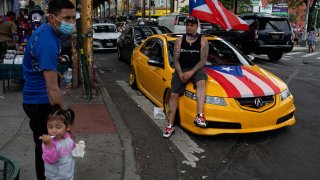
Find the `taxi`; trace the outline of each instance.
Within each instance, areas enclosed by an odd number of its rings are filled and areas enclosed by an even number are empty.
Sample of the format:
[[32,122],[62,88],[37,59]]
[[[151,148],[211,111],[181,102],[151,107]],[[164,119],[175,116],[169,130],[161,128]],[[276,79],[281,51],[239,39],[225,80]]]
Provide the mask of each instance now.
[[[204,135],[214,135],[228,133],[243,133],[258,132],[276,129],[295,124],[295,112],[294,99],[287,86],[282,80],[273,74],[251,62],[249,58],[241,53],[233,46],[222,39],[215,36],[206,35],[209,45],[209,53],[205,69],[208,76],[206,83],[206,96],[204,108],[204,112],[207,122],[207,128],[202,128],[195,126],[193,122],[197,113],[196,92],[192,83],[188,83],[185,92],[180,98],[175,120],[175,124],[179,124],[185,129],[195,134]],[[174,42],[178,35],[171,34],[150,36],[139,46],[134,50],[131,59],[129,82],[130,86],[138,89],[154,103],[158,106],[164,108],[165,115],[168,115],[169,109],[169,102],[172,73],[174,72],[173,57]]]

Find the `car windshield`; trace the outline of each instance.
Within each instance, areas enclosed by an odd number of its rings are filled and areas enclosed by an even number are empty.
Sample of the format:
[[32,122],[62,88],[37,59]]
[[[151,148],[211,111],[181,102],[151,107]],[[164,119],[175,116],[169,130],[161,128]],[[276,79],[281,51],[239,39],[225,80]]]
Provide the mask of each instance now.
[[[250,65],[249,61],[246,58],[246,57],[236,50],[233,46],[226,42],[222,40],[210,40],[208,41],[209,47],[209,52],[206,64],[206,66],[211,66],[232,65]],[[169,62],[172,67],[174,67],[173,59],[174,41],[168,41],[168,44]]]
[[95,33],[107,33],[116,32],[116,26],[114,25],[96,25],[98,26],[93,26],[93,29]]
[[259,30],[267,30],[284,31],[290,31],[290,27],[288,21],[284,19],[275,20],[267,19],[261,19],[259,22]]
[[137,27],[139,28],[135,28],[134,33],[135,31],[135,38],[138,39],[145,39],[150,36],[154,34],[153,33],[148,27]]

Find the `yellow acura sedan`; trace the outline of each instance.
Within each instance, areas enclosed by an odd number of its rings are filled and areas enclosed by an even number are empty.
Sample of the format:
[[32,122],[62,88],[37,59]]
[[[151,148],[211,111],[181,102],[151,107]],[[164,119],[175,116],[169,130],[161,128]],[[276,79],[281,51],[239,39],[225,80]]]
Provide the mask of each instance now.
[[[180,125],[187,130],[193,133],[201,135],[214,135],[226,133],[241,133],[258,132],[276,129],[295,124],[295,112],[294,99],[287,86],[282,80],[271,73],[255,65],[245,56],[227,42],[215,36],[205,36],[209,43],[209,53],[205,69],[208,75],[208,79],[206,83],[206,95],[204,111],[207,121],[207,128],[201,128],[194,125],[193,121],[197,113],[195,90],[191,82],[188,84],[184,93],[179,99],[177,115],[175,119],[175,123]],[[140,91],[158,106],[163,107],[166,115],[168,114],[172,73],[174,72],[173,61],[173,54],[174,42],[177,35],[153,35],[147,39],[139,46],[134,51],[131,59],[130,76],[129,84],[133,87],[137,87]]]

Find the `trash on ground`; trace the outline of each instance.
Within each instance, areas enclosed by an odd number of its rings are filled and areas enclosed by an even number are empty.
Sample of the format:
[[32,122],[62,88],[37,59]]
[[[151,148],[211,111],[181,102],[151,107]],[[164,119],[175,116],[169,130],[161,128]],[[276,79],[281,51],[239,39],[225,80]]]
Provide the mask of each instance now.
[[154,107],[154,112],[153,110],[154,115],[154,118],[157,119],[166,119],[166,117],[163,111],[163,108]]

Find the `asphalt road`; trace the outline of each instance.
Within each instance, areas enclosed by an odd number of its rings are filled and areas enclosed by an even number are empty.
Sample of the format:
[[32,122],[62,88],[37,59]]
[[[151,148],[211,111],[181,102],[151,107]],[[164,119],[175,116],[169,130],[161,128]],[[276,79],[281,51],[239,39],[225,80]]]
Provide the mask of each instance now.
[[138,91],[133,90],[127,85],[129,69],[129,65],[117,60],[116,52],[109,52],[94,53],[94,58],[98,68],[99,75],[122,116],[132,135],[137,163],[142,179],[270,179],[319,179],[320,173],[320,107],[320,53],[308,54],[301,52],[295,52],[287,54],[278,62],[268,62],[264,56],[257,56],[254,62],[258,65],[275,74],[287,83],[295,99],[297,121],[296,125],[269,132],[235,135],[203,136],[197,136],[180,129],[169,139],[162,138],[162,130],[166,120],[158,120],[153,118],[152,110],[154,105],[149,101]]

